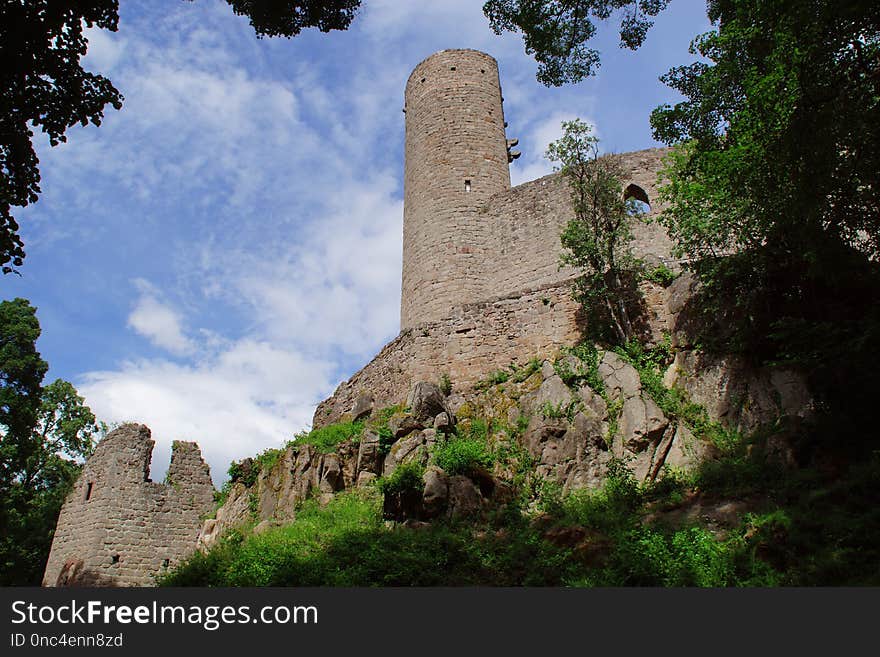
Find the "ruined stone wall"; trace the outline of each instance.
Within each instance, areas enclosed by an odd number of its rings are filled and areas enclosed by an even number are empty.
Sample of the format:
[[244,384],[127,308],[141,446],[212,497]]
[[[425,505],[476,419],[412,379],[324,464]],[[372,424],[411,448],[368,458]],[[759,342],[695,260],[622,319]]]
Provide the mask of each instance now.
[[492,371],[516,362],[521,364],[577,341],[580,331],[577,305],[571,298],[569,281],[531,288],[514,294],[450,309],[450,316],[403,331],[366,366],[338,388],[332,397],[318,405],[312,425],[318,427],[337,421],[351,410],[360,392],[372,393],[378,408],[402,402],[415,381],[438,381],[444,372],[449,375],[456,389],[464,388]]
[[481,275],[485,261],[491,256],[487,225],[476,210],[494,194],[510,188],[508,154],[497,62],[487,54],[473,50],[444,50],[429,57],[417,66],[407,82],[405,94],[406,117],[401,327],[405,329],[446,316],[451,306],[488,298]]
[[111,432],[99,443],[62,507],[42,585],[151,586],[155,577],[176,564],[194,550],[204,515],[212,510],[214,490],[208,467],[195,443],[175,441],[165,483],[154,483],[148,477],[153,444],[148,426],[128,423]]
[[[560,235],[568,221],[574,216],[569,185],[561,174],[553,174],[494,195],[478,212],[477,219],[486,225],[483,247],[487,253],[480,276],[487,297],[513,293],[526,287],[547,284],[569,279],[575,274],[572,270],[559,268],[559,257],[562,251]],[[662,260],[669,258],[672,244],[664,229],[651,221],[664,208],[659,201],[656,180],[666,149],[653,148],[641,151],[608,156],[618,161],[623,173],[623,185],[636,199],[644,194],[652,210],[633,225],[633,249],[637,257],[651,257]]]

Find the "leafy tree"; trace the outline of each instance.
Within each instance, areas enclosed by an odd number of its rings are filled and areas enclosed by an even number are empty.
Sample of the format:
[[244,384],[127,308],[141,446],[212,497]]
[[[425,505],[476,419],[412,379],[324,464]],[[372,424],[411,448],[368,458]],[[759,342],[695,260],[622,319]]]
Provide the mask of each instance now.
[[[40,334],[40,327],[33,308],[26,299],[17,299],[0,303],[0,425],[6,428],[7,435],[18,439],[27,434],[34,425],[39,412],[41,383],[48,367],[36,349],[36,341]],[[26,454],[21,455],[13,442],[4,440],[0,454],[0,486],[6,486],[19,469],[19,464],[28,458]]]
[[304,28],[316,28],[323,32],[334,30],[344,30],[349,27],[361,3],[361,0],[225,0],[237,15],[247,16],[258,37],[269,36],[277,36],[292,37],[298,35]]
[[575,83],[596,73],[600,62],[600,53],[587,45],[598,30],[593,20],[606,21],[616,14],[620,15],[620,46],[635,50],[643,43],[648,30],[653,24],[651,19],[667,7],[669,0],[488,0],[483,8],[493,30],[498,34],[508,31],[522,33],[527,54],[533,54],[539,65],[537,79],[547,86],[559,86],[566,83]]
[[779,258],[803,260],[814,259],[842,244],[856,247],[875,259],[880,253],[880,147],[880,9],[874,2],[817,0],[766,3],[759,0],[711,0],[708,14],[718,28],[697,38],[690,48],[705,60],[673,69],[661,79],[685,96],[684,102],[656,109],[651,118],[655,138],[670,144],[685,142],[673,156],[665,222],[685,253],[699,259],[734,249],[771,248]]
[[[635,262],[630,249],[632,220],[637,211],[635,204],[625,199],[621,180],[623,173],[613,158],[598,156],[598,140],[591,132],[590,126],[580,119],[562,123],[564,137],[549,145],[547,158],[560,164],[557,168],[567,180],[570,187],[574,213],[561,235],[564,250],[561,260],[563,264],[572,265],[581,272],[575,283],[575,296],[590,316],[591,330],[598,331],[597,336],[624,344],[633,336],[634,330],[628,309],[629,281]],[[599,330],[609,323],[613,334]]]
[[0,585],[39,585],[51,544],[58,512],[80,469],[79,461],[92,452],[95,438],[103,428],[71,384],[60,379],[43,388],[40,384],[48,367],[34,346],[40,331],[34,308],[24,299],[0,302]]
[[[24,207],[36,201],[40,192],[39,162],[32,143],[35,127],[47,135],[52,146],[65,141],[65,130],[76,124],[101,124],[107,104],[120,110],[124,98],[107,78],[84,70],[80,61],[89,46],[83,30],[94,27],[116,32],[118,25],[118,0],[81,0],[74,2],[51,0],[0,0],[0,88],[4,89],[0,97],[0,269],[7,274],[22,266],[25,253],[17,222],[12,213],[12,207]],[[313,27],[325,32],[335,29],[346,29],[353,19],[361,0],[226,0],[236,14],[248,16],[257,36],[296,36],[302,29]]]
[[858,427],[869,420],[880,360],[880,178],[880,5],[862,0],[808,0],[773,2],[754,0],[712,0],[707,4],[715,29],[695,39],[691,48],[703,61],[673,69],[662,78],[685,97],[681,103],[659,107],[650,117],[656,139],[675,145],[662,195],[668,206],[661,219],[703,281],[698,307],[708,329],[704,337],[720,338],[723,350],[738,350],[758,361],[787,362],[801,367],[809,375],[819,402],[834,413],[839,427],[828,436],[851,433],[853,440],[867,440],[869,434]]
[[5,274],[20,266],[25,255],[18,225],[11,213],[11,206],[23,207],[36,201],[40,191],[38,159],[32,145],[33,127],[37,127],[47,134],[53,146],[64,141],[66,128],[79,123],[100,125],[104,108],[108,103],[119,109],[123,98],[107,78],[84,71],[79,61],[88,48],[83,28],[92,26],[115,31],[118,23],[117,0],[91,0],[73,3],[44,0],[3,0],[0,4],[0,57],[4,64],[0,73],[0,84],[3,90],[0,100],[0,264]]

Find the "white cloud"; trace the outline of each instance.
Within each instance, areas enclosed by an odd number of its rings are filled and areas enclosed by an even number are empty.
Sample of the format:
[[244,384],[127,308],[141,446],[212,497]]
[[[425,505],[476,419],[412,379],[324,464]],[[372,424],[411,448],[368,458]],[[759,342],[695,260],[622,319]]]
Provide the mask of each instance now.
[[184,335],[179,314],[157,298],[158,293],[156,288],[143,279],[136,279],[134,283],[141,293],[128,319],[128,326],[157,346],[177,355],[184,355],[193,351],[193,343]]
[[222,352],[190,366],[158,359],[125,362],[116,370],[87,373],[78,387],[93,411],[107,422],[142,422],[150,427],[157,445],[153,470],[154,478],[160,478],[167,467],[171,442],[176,439],[196,440],[211,468],[214,481],[219,484],[224,479],[229,462],[257,452],[267,447],[283,445],[296,430],[308,427],[316,403],[329,385],[330,363],[308,358],[297,352],[246,338],[230,345]]

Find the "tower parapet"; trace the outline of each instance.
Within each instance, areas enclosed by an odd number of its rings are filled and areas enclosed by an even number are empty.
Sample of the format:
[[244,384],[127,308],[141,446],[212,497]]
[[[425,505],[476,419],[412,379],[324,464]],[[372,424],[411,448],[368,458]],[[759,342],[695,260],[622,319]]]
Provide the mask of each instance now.
[[487,260],[485,232],[489,228],[479,218],[479,209],[492,195],[510,188],[509,160],[511,147],[506,138],[501,89],[496,61],[490,55],[474,50],[443,50],[428,57],[415,68],[406,85],[405,187],[401,313],[401,329],[445,317],[453,306],[477,301],[485,296],[482,271]]

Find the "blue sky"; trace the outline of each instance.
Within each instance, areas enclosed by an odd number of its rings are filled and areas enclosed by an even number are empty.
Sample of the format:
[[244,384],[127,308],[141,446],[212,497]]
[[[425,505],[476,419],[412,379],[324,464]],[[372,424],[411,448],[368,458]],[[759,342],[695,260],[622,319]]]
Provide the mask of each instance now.
[[604,151],[621,152],[654,146],[647,117],[653,107],[677,99],[657,78],[672,66],[690,62],[690,38],[709,28],[702,0],[674,0],[636,53],[619,49],[613,25],[602,30],[596,43],[603,55],[598,77],[554,90],[535,82],[536,63],[524,54],[520,36],[492,34],[478,0],[366,0],[350,31],[326,34],[310,31],[292,39],[256,39],[248,23],[220,0],[190,2],[122,0],[119,32],[91,31],[86,67],[109,77],[126,98],[122,111],[108,110],[103,126],[69,129],[67,143],[54,148],[38,138],[43,192],[37,204],[17,213],[28,254],[20,276],[4,276],[4,298],[26,297],[37,307],[42,330],[38,348],[51,367],[46,382],[58,377],[72,381],[99,417],[108,422],[139,421],[150,426],[157,444],[152,475],[163,477],[173,439],[197,440],[219,484],[230,461],[282,444],[309,425],[315,405],[370,359],[399,329],[404,114],[403,89],[410,70],[427,55],[444,48],[477,48],[499,60],[509,137],[518,137],[523,155],[510,170],[515,185],[551,171],[542,154],[564,120],[579,117],[593,122]]

